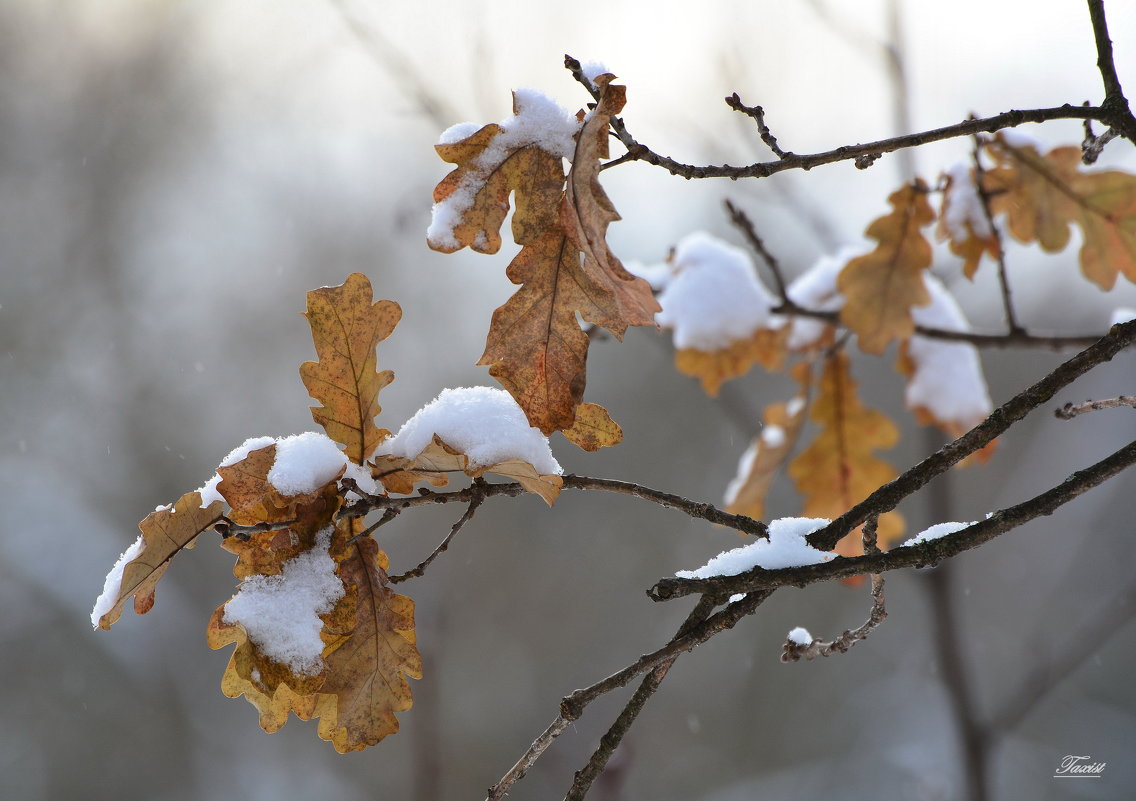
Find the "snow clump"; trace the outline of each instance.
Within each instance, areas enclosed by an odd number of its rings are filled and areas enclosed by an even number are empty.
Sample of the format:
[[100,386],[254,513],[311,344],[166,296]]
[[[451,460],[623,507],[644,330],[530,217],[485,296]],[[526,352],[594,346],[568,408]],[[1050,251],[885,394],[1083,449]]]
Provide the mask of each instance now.
[[378,453],[413,459],[429,446],[435,434],[452,448],[466,455],[474,466],[489,467],[513,458],[529,463],[541,474],[562,474],[562,468],[553,456],[547,438],[536,428],[531,426],[523,411],[510,394],[503,390],[484,386],[445,389],[433,400],[413,415],[394,436],[387,439],[378,449]]
[[836,554],[818,550],[809,545],[805,538],[810,534],[828,525],[832,521],[821,518],[781,518],[771,522],[769,526],[769,539],[760,538],[749,544],[721,553],[699,569],[691,571],[678,571],[674,574],[680,578],[695,579],[738,575],[756,567],[772,570],[816,564],[831,560]]

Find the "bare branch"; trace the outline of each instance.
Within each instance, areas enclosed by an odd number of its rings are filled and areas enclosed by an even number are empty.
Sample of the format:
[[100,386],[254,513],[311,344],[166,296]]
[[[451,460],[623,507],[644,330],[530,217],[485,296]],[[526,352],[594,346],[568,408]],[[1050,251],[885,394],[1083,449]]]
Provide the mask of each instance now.
[[1097,65],[1101,75],[1105,94],[1101,107],[1107,116],[1092,117],[1108,124],[1126,138],[1136,144],[1136,122],[1122,88],[1115,66],[1112,43],[1109,34],[1103,0],[1088,0],[1088,6],[1098,58]]
[[1067,403],[1054,411],[1055,417],[1065,420],[1070,420],[1079,415],[1089,412],[1109,408],[1117,408],[1126,406],[1136,408],[1136,395],[1124,395],[1114,398],[1098,401],[1088,400],[1079,404]]
[[895,548],[885,553],[852,557],[838,557],[821,564],[773,570],[755,568],[742,574],[698,579],[663,578],[647,592],[654,600],[663,601],[692,594],[716,593],[720,596],[786,586],[804,587],[811,584],[834,579],[912,567],[927,567],[983,544],[1038,517],[1047,515],[1096,486],[1112,478],[1136,462],[1136,442],[1132,442],[1100,461],[1069,476],[1064,482],[1024,502],[990,514],[985,520],[975,523],[952,534],[916,545]]
[[781,160],[796,155],[781,149],[776,138],[770,130],[765,121],[764,110],[761,106],[748,106],[743,104],[738,94],[734,92],[733,94],[725,98],[725,102],[731,109],[744,114],[752,118],[757,126],[760,137],[773,154]]
[[[450,531],[441,543],[432,551],[428,557],[412,569],[402,574],[388,577],[391,584],[399,583],[408,579],[421,577],[429,566],[440,554],[448,549],[450,543],[454,537],[461,529],[474,515],[477,509],[484,500],[484,495],[475,494],[469,503],[465,512],[453,525]],[[479,478],[474,480],[476,484],[483,481]]]
[[1011,336],[1027,334],[1017,319],[1012,301],[1001,231],[995,222],[991,208],[989,195],[985,188],[984,176],[985,172],[980,156],[981,140],[975,136],[975,145],[972,151],[972,160],[975,172],[975,184],[984,216],[995,240],[997,249],[996,257],[1000,290],[1006,322]]
[[739,208],[727,199],[725,205],[731,221],[742,233],[753,250],[758,254],[768,267],[774,279],[775,284],[782,307],[797,309],[797,305],[788,296],[786,279],[778,261],[766,247],[764,242],[758,234],[752,220]]

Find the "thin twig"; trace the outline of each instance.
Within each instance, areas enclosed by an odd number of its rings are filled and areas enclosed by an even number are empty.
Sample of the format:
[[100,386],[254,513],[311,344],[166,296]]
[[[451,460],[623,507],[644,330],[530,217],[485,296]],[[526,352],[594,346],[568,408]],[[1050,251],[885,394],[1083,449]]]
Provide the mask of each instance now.
[[765,121],[764,110],[761,106],[748,106],[743,104],[738,94],[736,92],[725,98],[726,104],[733,110],[746,115],[753,119],[758,129],[759,135],[762,140],[775,156],[781,159],[795,156],[792,152],[787,152],[781,149],[776,138],[770,130]]
[[[840,636],[828,642],[813,638],[811,643],[803,645],[788,639],[784,643],[781,662],[794,662],[803,659],[810,661],[817,657],[828,657],[835,653],[845,653],[858,642],[866,639],[887,617],[884,595],[884,579],[882,574],[871,574],[871,589],[872,605],[867,620],[855,630],[845,630]],[[863,546],[865,554],[880,554],[877,542],[878,517],[874,516],[864,523],[862,535]]]
[[[565,797],[565,801],[581,801],[593,783],[604,770],[609,760],[647,702],[658,689],[678,655],[661,663],[649,672],[619,715],[601,739],[600,743],[583,768],[575,773],[572,785]],[[681,636],[708,617],[715,605],[714,600],[704,595],[677,631],[676,637]]]
[[897,547],[885,553],[836,558],[820,564],[771,570],[756,568],[738,575],[693,579],[671,577],[660,579],[647,593],[655,601],[664,601],[692,594],[715,593],[719,596],[785,586],[802,587],[823,581],[906,568],[927,567],[977,547],[1040,516],[1045,516],[1123,471],[1136,462],[1136,442],[1132,442],[1100,461],[1069,476],[1064,482],[1026,501],[993,513],[985,519],[951,534],[915,545]]
[[585,707],[601,696],[625,685],[637,677],[669,660],[673,661],[681,652],[690,650],[716,634],[731,628],[744,616],[753,612],[773,591],[756,592],[710,617],[704,616],[715,604],[715,598],[703,596],[687,619],[687,623],[698,613],[704,618],[695,626],[689,628],[686,622],[678,634],[660,649],[641,657],[635,662],[603,680],[583,689],[577,690],[562,700],[556,719],[533,743],[520,758],[488,792],[487,801],[499,801],[517,781],[523,778],[548,747],[569,725],[581,716]]
[[421,577],[432,562],[443,552],[447,550],[453,538],[469,520],[473,517],[476,510],[484,500],[484,496],[476,495],[470,500],[465,512],[453,525],[450,531],[441,543],[430,553],[428,557],[412,569],[404,573],[389,577],[390,584],[399,583],[408,579]]
[[[607,491],[631,496],[652,502],[664,507],[678,510],[690,516],[756,536],[768,537],[768,530],[764,523],[742,515],[730,514],[709,503],[694,501],[684,497],[629,482],[569,474],[562,477],[563,489]],[[420,490],[421,495],[409,497],[395,497],[367,495],[343,508],[339,517],[359,517],[374,511],[396,507],[400,511],[419,506],[457,502],[469,503],[479,495],[485,498],[501,495],[515,496],[526,492],[519,483],[509,483],[474,485],[458,491],[444,492]]]
[[394,520],[400,513],[403,509],[396,507],[388,507],[384,512],[380,519],[370,526],[351,537],[347,544],[351,545],[357,540],[364,537],[370,536],[379,528]]
[[1123,395],[1114,398],[1097,401],[1089,400],[1079,404],[1067,403],[1054,411],[1055,417],[1065,420],[1070,420],[1077,416],[1082,414],[1107,408],[1132,407],[1136,408],[1136,395]]
[[227,517],[223,516],[206,528],[211,527],[224,539],[234,537],[241,541],[248,541],[252,535],[265,532],[286,530],[298,521],[293,520],[278,522],[265,522],[249,525],[240,525],[235,523]]
[[975,184],[985,219],[995,241],[996,249],[996,258],[1001,296],[1009,334],[1015,336],[1027,334],[1019,323],[1013,306],[1001,230],[995,222],[984,180],[985,172],[980,156],[981,140],[975,136],[975,144],[971,154],[975,172]]
[[779,262],[767,248],[759,235],[751,219],[727,198],[724,202],[732,223],[742,232],[751,248],[758,254],[768,267],[773,277],[779,298],[783,307],[796,309],[797,305],[790,298],[787,291],[787,283]]
[[1115,128],[1126,138],[1136,144],[1136,119],[1133,115],[1123,91],[1115,66],[1112,43],[1108,32],[1107,21],[1103,0],[1088,0],[1089,15],[1092,24],[1097,55],[1097,63],[1106,95],[1100,106],[1107,116],[1095,117]]
[[1094,367],[1107,361],[1136,341],[1136,321],[1130,321],[1115,326],[1095,343],[1060,365],[1037,383],[1019,393],[990,414],[984,421],[898,477],[879,488],[827,526],[808,536],[809,545],[822,550],[832,550],[837,542],[870,516],[892,510],[902,500],[915,492],[936,476],[948,470],[964,458],[986,446],[1034,409],[1048,402],[1056,392]]

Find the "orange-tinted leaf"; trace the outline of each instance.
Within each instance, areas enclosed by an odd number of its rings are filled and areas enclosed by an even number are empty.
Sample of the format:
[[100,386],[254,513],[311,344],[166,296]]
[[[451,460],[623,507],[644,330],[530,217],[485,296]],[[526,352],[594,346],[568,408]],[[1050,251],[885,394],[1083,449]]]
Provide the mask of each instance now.
[[369,537],[350,542],[359,524],[346,521],[339,524],[332,537],[328,553],[336,565],[336,576],[344,585],[344,595],[328,613],[319,616],[325,623],[320,637],[325,643],[320,671],[303,675],[263,654],[241,625],[224,622],[225,606],[215,612],[207,630],[207,642],[212,648],[237,645],[223,676],[222,691],[229,697],[243,696],[260,711],[260,725],[269,733],[284,725],[290,712],[305,720],[320,717],[318,736],[332,742],[340,753],[365,748],[399,729],[395,714],[410,708],[412,701],[406,677],[421,678],[421,660],[415,646],[413,602],[387,589],[386,556]]
[[183,549],[192,547],[198,534],[218,521],[222,515],[223,504],[219,500],[202,509],[200,494],[195,491],[182,496],[173,506],[157,510],[146,517],[139,525],[141,532],[141,550],[124,565],[117,590],[111,587],[111,594],[103,597],[112,604],[96,620],[99,627],[107,629],[120,618],[127,601],[134,596],[134,609],[137,614],[147,613],[154,605],[156,584],[167,569],[174,556]]
[[[850,373],[848,355],[842,351],[827,358],[816,400],[811,408],[810,419],[821,428],[815,440],[790,463],[788,471],[804,498],[803,516],[835,518],[898,474],[891,466],[875,456],[875,451],[894,447],[900,435],[895,425],[880,412],[863,407],[857,396],[857,386]],[[903,533],[903,518],[897,511],[880,516],[878,534],[881,547]],[[856,530],[838,544],[837,551],[842,554],[859,553],[861,548],[860,535]]]
[[591,403],[582,403],[577,407],[575,421],[572,427],[562,432],[565,438],[587,452],[591,452],[620,443],[623,438],[622,429],[610,416],[604,407]]
[[893,209],[891,213],[872,222],[865,233],[879,243],[873,251],[850,261],[838,276],[838,288],[845,297],[845,304],[841,310],[841,321],[857,335],[861,350],[880,354],[892,340],[907,338],[914,330],[910,307],[926,305],[930,300],[923,284],[923,271],[931,265],[932,249],[921,230],[936,218],[926,198],[927,190],[925,183],[917,179],[915,183],[902,188],[888,197]]
[[338,504],[337,482],[342,471],[324,486],[310,493],[293,496],[282,496],[267,479],[276,459],[276,445],[272,444],[250,452],[244,459],[230,465],[218,467],[216,472],[223,478],[216,488],[232,508],[228,517],[237,524],[250,525],[261,523],[291,523],[297,528],[313,533],[327,525]]
[[328,436],[345,447],[348,459],[361,465],[390,432],[376,427],[374,420],[381,410],[378,401],[379,391],[393,380],[392,371],[377,371],[376,345],[391,334],[401,317],[401,310],[396,302],[385,300],[372,302],[372,286],[365,276],[354,272],[341,286],[320,288],[307,293],[307,316],[319,361],[301,364],[300,375],[311,397],[321,402],[323,406],[311,408],[314,420],[325,429]]
[[774,403],[767,406],[763,414],[764,426],[740,462],[738,474],[727,490],[726,497],[727,511],[760,520],[765,515],[765,498],[775,477],[784,465],[796,442],[806,419],[807,404],[804,396],[798,396],[788,403]]
[[622,336],[628,326],[653,325],[655,314],[660,308],[648,283],[627,271],[611,251],[606,242],[606,232],[610,223],[621,219],[599,181],[600,162],[608,157],[609,126],[611,118],[622,110],[626,102],[626,87],[611,84],[614,75],[603,74],[593,81],[602,90],[599,102],[586,118],[578,135],[562,207],[565,228],[583,257],[583,269],[596,283],[610,288],[619,308],[618,318],[610,322],[590,320],[604,326],[618,338]]
[[[496,253],[501,245],[500,228],[509,210],[509,197],[512,192],[517,206],[511,224],[514,238],[520,244],[534,240],[548,227],[556,222],[565,179],[561,154],[538,136],[511,135],[501,125],[489,124],[460,141],[435,146],[443,161],[458,165],[434,188],[435,220],[427,240],[432,249],[442,252],[454,252],[467,246],[480,253]],[[521,96],[514,92],[513,108],[515,124],[526,114]]]
[[1023,244],[1036,242],[1047,252],[1060,252],[1069,244],[1071,224],[1081,227],[1083,237],[1080,260],[1083,275],[1104,290],[1111,290],[1119,273],[1136,282],[1136,176],[1117,171],[1082,172],[1081,151],[1076,146],[1059,147],[1043,155],[1032,145],[1012,145],[1001,134],[987,148],[998,164],[986,174],[986,187],[991,196],[992,211],[1005,213],[1010,233]]
[[974,182],[974,170],[964,168],[952,170],[946,177],[936,234],[940,241],[946,240],[952,253],[964,260],[963,273],[972,280],[984,254],[996,260],[1000,253],[1000,244],[990,225]]
[[693,348],[683,348],[676,351],[675,358],[676,370],[699,379],[705,392],[716,397],[723,382],[747,373],[755,363],[771,371],[780,369],[787,349],[786,343],[789,330],[787,326],[779,329],[759,329],[748,339],[733,341],[728,347],[713,351],[705,351]]
[[546,434],[571,428],[584,393],[589,340],[580,327],[577,316],[603,327],[620,339],[628,326],[652,324],[657,307],[648,283],[628,273],[609,250],[604,238],[608,224],[619,217],[597,181],[599,160],[606,152],[606,143],[601,146],[612,114],[622,106],[622,88],[605,84],[601,101],[580,130],[566,192],[558,188],[555,208],[543,201],[532,205],[547,217],[542,224],[533,219],[513,231],[516,240],[523,248],[507,269],[509,279],[522,287],[494,313],[484,352],[478,363],[490,367],[489,373],[514,396],[531,423]]
[[326,672],[320,694],[335,696],[334,717],[327,713],[321,714],[320,736],[331,741],[340,753],[362,749],[376,743],[399,728],[396,714],[410,709],[413,700],[406,678],[422,678],[422,663],[416,644],[413,601],[387,588],[387,558],[372,539],[363,536],[348,545],[350,527],[337,531],[332,546],[332,555],[338,564],[337,573],[344,583],[346,595],[326,618],[325,632],[333,636],[325,652]]

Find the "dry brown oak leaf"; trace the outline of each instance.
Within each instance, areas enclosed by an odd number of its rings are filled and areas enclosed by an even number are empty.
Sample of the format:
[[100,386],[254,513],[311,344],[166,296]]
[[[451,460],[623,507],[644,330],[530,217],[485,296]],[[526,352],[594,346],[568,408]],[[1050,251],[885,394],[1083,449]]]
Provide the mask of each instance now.
[[[810,419],[821,429],[809,446],[790,463],[788,471],[804,498],[803,511],[804,516],[834,519],[898,474],[893,467],[876,456],[874,451],[893,448],[899,440],[899,430],[884,414],[862,406],[857,395],[857,386],[850,373],[848,355],[841,350],[827,358],[819,386],[818,395],[810,410]],[[897,512],[888,512],[879,517],[878,535],[881,548],[902,534],[904,525],[902,516]],[[858,529],[842,539],[835,550],[842,555],[857,555],[863,551]]]
[[859,347],[866,352],[880,355],[892,340],[908,338],[915,330],[910,308],[929,304],[931,299],[924,285],[924,272],[932,262],[932,246],[920,230],[935,220],[935,214],[927,200],[927,186],[921,179],[889,195],[892,212],[873,221],[865,234],[879,243],[874,250],[849,262],[838,275],[838,287],[846,300],[840,314],[842,323],[857,335]]
[[387,557],[370,537],[351,541],[355,526],[344,520],[335,530],[328,553],[337,564],[336,573],[344,585],[345,595],[328,614],[322,615],[323,669],[317,674],[300,676],[259,653],[241,626],[223,622],[224,606],[215,611],[206,635],[210,646],[217,649],[233,642],[237,645],[222,679],[222,691],[229,697],[243,696],[259,710],[261,727],[272,733],[284,725],[290,712],[307,721],[319,717],[318,736],[331,742],[340,753],[363,749],[398,731],[397,713],[410,709],[412,697],[407,678],[421,678],[421,659],[415,644],[414,604],[411,600],[387,588]]
[[539,473],[533,465],[518,458],[513,458],[491,465],[479,465],[470,461],[465,454],[449,445],[435,434],[431,443],[412,459],[385,454],[376,455],[374,462],[375,475],[388,491],[410,495],[416,482],[426,481],[437,487],[447,486],[449,472],[463,472],[472,477],[479,477],[489,471],[518,482],[528,491],[538,494],[551,507],[562,489],[563,479],[559,475]]
[[624,88],[610,86],[610,76],[601,76],[602,94],[596,108],[584,118],[576,139],[566,190],[561,158],[532,143],[501,153],[486,164],[483,155],[503,129],[488,125],[463,141],[436,147],[441,158],[459,165],[435,189],[435,201],[442,202],[458,190],[474,192],[473,201],[453,228],[453,242],[430,242],[434,248],[448,253],[467,245],[482,252],[496,252],[500,244],[499,229],[507,210],[510,191],[518,207],[513,217],[513,237],[523,247],[507,268],[508,279],[522,287],[493,314],[484,352],[478,362],[517,400],[530,422],[546,434],[572,428],[585,389],[588,340],[576,317],[605,328],[620,340],[629,325],[651,325],[658,307],[646,282],[628,273],[607,247],[605,236],[608,224],[619,218],[597,179],[601,159],[607,157],[607,130],[611,117],[623,108]]
[[303,363],[300,368],[301,379],[311,396],[323,405],[311,408],[313,419],[323,427],[330,438],[344,446],[348,459],[360,465],[391,432],[377,427],[374,422],[381,410],[378,401],[378,393],[393,380],[393,372],[377,370],[376,346],[390,335],[402,317],[398,303],[387,300],[374,301],[371,284],[363,274],[353,273],[338,287],[325,287],[308,292],[306,317],[310,325],[318,361]]
[[134,609],[137,614],[145,614],[154,606],[156,585],[167,569],[174,556],[183,549],[192,548],[197,535],[221,519],[223,505],[219,500],[203,508],[200,494],[195,491],[182,496],[173,506],[161,508],[147,516],[139,525],[143,546],[138,555],[124,566],[118,590],[111,608],[100,617],[98,624],[100,628],[107,629],[120,618],[128,600],[134,596]]
[[1136,176],[1118,171],[1082,172],[1081,148],[1071,146],[1059,147],[1043,155],[1033,146],[1012,146],[1000,135],[986,148],[998,165],[986,173],[985,188],[991,198],[991,210],[996,213],[1005,213],[1011,235],[1023,244],[1036,242],[1046,251],[1052,253],[1063,251],[1070,239],[1070,224],[1076,224],[1082,230],[1083,240],[1079,255],[1081,270],[1085,277],[1106,291],[1112,288],[1120,274],[1136,282]]

